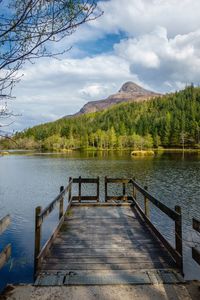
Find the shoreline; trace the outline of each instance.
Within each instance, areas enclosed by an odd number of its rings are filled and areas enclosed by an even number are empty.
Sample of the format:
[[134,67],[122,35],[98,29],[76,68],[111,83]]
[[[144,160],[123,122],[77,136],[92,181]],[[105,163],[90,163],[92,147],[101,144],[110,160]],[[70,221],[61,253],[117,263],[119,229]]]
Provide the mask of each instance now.
[[82,153],[93,153],[91,152],[98,153],[118,153],[122,152],[124,153],[129,152],[131,156],[132,151],[133,152],[137,153],[150,152],[156,154],[168,153],[175,154],[185,154],[183,153],[192,154],[200,154],[200,149],[190,148],[183,149],[185,150],[178,148],[161,148],[159,149],[155,148],[143,150],[134,150],[130,148],[130,149],[124,148],[126,149],[68,149],[62,150],[58,149],[54,151],[52,150],[47,150],[27,149],[10,149],[0,150],[0,156],[5,156],[15,154],[23,154],[27,153],[27,154],[31,153],[36,154],[42,154],[46,155],[51,154],[58,154],[65,155],[75,153],[77,152]]

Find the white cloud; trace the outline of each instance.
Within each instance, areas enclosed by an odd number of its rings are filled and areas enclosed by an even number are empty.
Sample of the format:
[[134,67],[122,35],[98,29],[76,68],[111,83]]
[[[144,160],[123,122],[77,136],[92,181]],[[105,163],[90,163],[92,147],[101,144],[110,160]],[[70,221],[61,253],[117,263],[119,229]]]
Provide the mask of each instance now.
[[[73,45],[73,49],[65,55],[61,61],[50,59],[44,59],[37,61],[35,65],[27,65],[21,82],[16,88],[15,92],[17,99],[12,105],[14,111],[24,114],[18,120],[15,128],[23,128],[31,125],[56,119],[64,115],[75,113],[88,101],[102,99],[117,91],[125,81],[130,80],[142,85],[146,88],[154,89],[163,92],[183,88],[185,84],[191,82],[198,83],[200,76],[200,20],[199,16],[200,6],[200,0],[111,0],[98,2],[100,6],[104,11],[104,15],[100,18],[81,27],[72,35],[59,43],[53,45],[55,50],[61,51]],[[125,36],[120,42],[113,42],[113,50],[108,53],[88,55],[89,43],[94,42],[93,47],[104,46],[97,40],[114,33]],[[87,54],[81,44],[83,42],[88,43]]]
[[96,21],[90,25],[97,28],[100,28],[106,32],[116,32],[120,30],[127,32],[130,36],[139,36],[139,35],[151,32],[158,26],[165,27],[167,30],[169,35],[172,37],[178,34],[182,34],[197,30],[200,26],[200,20],[199,16],[200,6],[200,0],[124,0],[125,1],[117,0],[112,0],[110,1],[101,1],[100,6],[105,12],[104,16],[96,20]]
[[168,38],[166,29],[160,27],[151,33],[143,35],[138,38],[129,38],[131,39],[121,41],[118,45],[115,45],[115,50],[117,55],[124,58],[130,63],[130,67],[133,73],[137,74],[140,80],[145,82],[154,88],[159,87],[160,90],[165,90],[165,88],[175,89],[183,86],[188,83],[194,82],[195,83],[199,83],[200,77],[200,53],[199,49],[200,43],[200,30],[183,35],[178,35],[173,38]]
[[18,127],[27,127],[40,122],[45,122],[54,120],[65,115],[77,112],[87,101],[103,99],[120,88],[124,81],[133,80],[140,83],[137,77],[131,74],[128,62],[122,58],[112,55],[100,55],[93,58],[89,57],[82,59],[66,59],[62,61],[45,59],[34,65],[28,66],[24,72],[24,78],[16,88],[15,93],[18,99],[12,105],[14,111],[22,113],[25,118],[18,119]]

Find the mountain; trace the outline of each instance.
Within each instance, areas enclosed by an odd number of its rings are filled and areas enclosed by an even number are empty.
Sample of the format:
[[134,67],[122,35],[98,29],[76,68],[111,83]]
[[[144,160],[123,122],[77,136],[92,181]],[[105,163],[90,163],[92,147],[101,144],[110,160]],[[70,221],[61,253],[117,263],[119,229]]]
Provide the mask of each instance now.
[[[122,103],[114,105],[107,109],[95,113],[81,114],[78,116],[63,118],[56,121],[32,127],[22,132],[16,133],[12,140],[5,139],[0,141],[0,148],[6,149],[15,147],[19,149],[32,149],[60,151],[70,151],[75,149],[106,150],[114,149],[118,150],[127,149],[143,149],[163,147],[184,148],[196,148],[200,149],[200,87],[195,88],[192,84],[181,91],[157,97],[147,101],[135,101]],[[127,91],[127,86],[123,86],[121,92]],[[14,139],[17,143],[12,143]]]
[[92,113],[103,110],[109,107],[119,103],[126,102],[138,102],[146,100],[148,100],[153,97],[161,96],[162,95],[145,89],[138,85],[132,82],[127,82],[122,85],[122,86],[120,90],[115,94],[114,94],[103,100],[93,101],[87,103],[81,108],[79,112],[72,116],[77,116],[82,114],[91,113]]

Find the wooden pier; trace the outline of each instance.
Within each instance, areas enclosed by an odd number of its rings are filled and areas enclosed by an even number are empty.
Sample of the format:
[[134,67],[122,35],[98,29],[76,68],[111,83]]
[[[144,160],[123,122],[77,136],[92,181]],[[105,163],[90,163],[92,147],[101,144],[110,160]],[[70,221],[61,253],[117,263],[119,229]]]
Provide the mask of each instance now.
[[[182,243],[181,208],[176,206],[174,211],[159,201],[148,192],[146,187],[142,187],[133,179],[109,178],[105,177],[104,181],[105,193],[105,198],[101,200],[99,194],[100,178],[69,178],[69,183],[66,188],[61,187],[59,195],[44,209],[36,207],[35,236],[35,286],[76,285],[143,284],[168,283],[182,283]],[[150,203],[155,206],[174,222],[175,248],[171,245],[153,224],[150,217]],[[42,224],[46,217],[59,205],[59,220],[58,225],[52,235],[42,248],[41,243]],[[118,196],[109,195],[109,184],[122,185],[122,195]],[[96,185],[96,195],[82,196],[82,186]],[[144,210],[141,208],[141,194],[144,204]],[[76,195],[74,191],[74,185],[77,185]],[[67,203],[65,208],[65,198]]]

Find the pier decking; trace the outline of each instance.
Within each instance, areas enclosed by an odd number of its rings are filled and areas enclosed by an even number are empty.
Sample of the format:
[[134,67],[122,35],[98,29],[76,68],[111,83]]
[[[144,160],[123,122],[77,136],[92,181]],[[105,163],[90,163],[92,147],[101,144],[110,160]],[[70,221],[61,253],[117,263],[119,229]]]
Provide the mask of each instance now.
[[[168,208],[154,198],[133,181],[123,179],[105,179],[105,202],[99,202],[99,179],[70,179],[70,183],[66,189],[62,188],[59,196],[46,209],[37,208],[36,213],[36,239],[35,272],[36,277],[35,285],[96,285],[119,284],[141,284],[166,283],[179,283],[184,281],[181,275],[181,246],[180,244],[181,236],[177,236],[180,232],[180,220],[181,216],[179,213]],[[176,243],[176,249],[172,247],[150,222],[148,216],[149,212],[148,201],[152,201],[158,207],[175,221]],[[43,220],[53,209],[58,201],[60,204],[60,221],[56,230],[40,252],[40,244],[41,226]],[[107,185],[110,181],[118,183],[122,180],[123,190],[123,195],[119,197],[113,196],[108,196]],[[84,182],[97,184],[97,195],[91,197],[81,196],[81,184]],[[136,189],[142,193],[144,190],[145,213],[143,213],[136,200]],[[78,196],[72,196],[72,191],[71,189],[73,182],[79,183]],[[63,212],[63,197],[65,193],[69,194],[66,213]],[[126,184],[133,183],[133,195],[129,196],[126,193]]]

